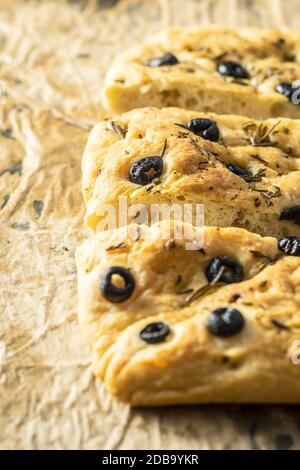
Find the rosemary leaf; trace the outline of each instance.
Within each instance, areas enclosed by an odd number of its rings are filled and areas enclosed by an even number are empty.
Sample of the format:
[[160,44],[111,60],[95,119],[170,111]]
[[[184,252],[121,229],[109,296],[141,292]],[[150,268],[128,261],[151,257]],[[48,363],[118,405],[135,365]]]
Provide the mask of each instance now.
[[114,121],[111,121],[111,123],[109,123],[108,128],[110,131],[114,132],[120,137],[124,139],[126,136],[126,130],[125,128],[120,126],[119,124]]
[[267,146],[274,146],[278,143],[270,139],[275,132],[276,128],[281,121],[277,121],[270,129],[263,121],[259,124],[253,121],[251,121],[244,124],[242,128],[245,133],[246,133],[251,145],[264,147]]

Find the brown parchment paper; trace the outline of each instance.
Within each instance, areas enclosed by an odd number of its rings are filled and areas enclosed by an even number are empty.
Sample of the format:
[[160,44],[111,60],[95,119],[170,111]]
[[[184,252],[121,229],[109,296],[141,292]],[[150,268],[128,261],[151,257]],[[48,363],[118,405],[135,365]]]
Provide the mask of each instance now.
[[80,187],[80,159],[91,125],[105,115],[100,103],[101,86],[106,68],[116,53],[171,25],[206,25],[300,27],[300,5],[298,0],[170,0],[18,1],[0,0],[0,11],[0,292],[0,448],[12,449],[251,449],[300,448],[300,407],[202,406],[139,410],[133,410],[111,398],[93,377],[90,365],[90,356],[81,339],[76,319],[76,273],[74,261],[74,251],[85,234],[82,224],[84,210]]

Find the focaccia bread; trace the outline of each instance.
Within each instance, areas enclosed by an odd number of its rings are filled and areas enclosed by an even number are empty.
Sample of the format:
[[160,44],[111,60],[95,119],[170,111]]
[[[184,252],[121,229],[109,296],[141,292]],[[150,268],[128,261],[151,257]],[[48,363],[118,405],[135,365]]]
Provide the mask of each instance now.
[[206,112],[216,112],[220,114],[233,114],[244,115],[259,119],[281,116],[300,118],[299,95],[300,82],[295,84],[296,89],[292,89],[293,82],[300,79],[300,33],[272,30],[248,29],[237,31],[226,29],[189,29],[175,28],[165,32],[154,39],[118,57],[110,68],[105,81],[104,100],[106,107],[113,112],[121,113],[137,107],[152,106],[162,107],[174,106]]
[[236,228],[205,228],[203,248],[195,250],[186,250],[187,242],[192,243],[197,229],[180,223],[171,224],[170,237],[166,240],[162,229],[168,222],[149,227],[132,226],[130,234],[121,229],[99,232],[85,242],[77,251],[79,315],[80,326],[93,355],[93,365],[96,376],[104,381],[109,391],[120,399],[134,405],[160,405],[184,403],[300,403],[300,374],[298,342],[300,335],[300,238],[291,238],[278,241],[270,237],[264,237]]
[[[118,210],[121,196],[126,197],[128,207],[142,202],[150,216],[152,204],[204,204],[204,225],[225,227],[229,226],[242,227],[262,235],[281,237],[288,235],[300,235],[300,173],[299,168],[300,146],[300,121],[285,118],[262,121],[254,121],[244,117],[207,113],[203,114],[176,108],[141,108],[119,116],[112,121],[107,120],[95,126],[90,135],[82,160],[83,192],[87,208],[85,222],[95,231],[106,215],[108,203]],[[133,215],[124,220],[124,225],[137,219]]]

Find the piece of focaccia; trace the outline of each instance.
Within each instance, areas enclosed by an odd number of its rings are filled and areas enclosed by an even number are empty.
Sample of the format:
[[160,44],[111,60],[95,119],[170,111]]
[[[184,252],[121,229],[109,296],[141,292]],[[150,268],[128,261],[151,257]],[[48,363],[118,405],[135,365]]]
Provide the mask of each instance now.
[[[204,225],[224,227],[229,226],[242,227],[262,235],[281,237],[288,235],[300,235],[300,173],[299,168],[300,146],[300,121],[285,118],[254,121],[248,118],[231,115],[204,114],[175,108],[141,108],[117,117],[112,121],[106,120],[96,125],[90,135],[82,160],[83,192],[87,208],[85,223],[94,230],[105,220],[108,204],[113,205],[118,213],[121,196],[126,197],[128,207],[140,203],[144,204],[149,215],[153,204],[204,205]],[[132,222],[133,216],[126,219],[124,224]]]
[[299,97],[299,83],[293,83],[300,79],[300,33],[271,30],[249,29],[237,31],[226,29],[190,29],[174,28],[129,52],[125,52],[117,58],[108,73],[105,81],[104,98],[106,107],[113,112],[121,113],[137,107],[152,106],[162,107],[174,106],[206,112],[216,112],[220,114],[235,114],[248,116],[259,119],[281,116],[296,118],[300,116]]
[[[134,405],[165,405],[183,403],[300,403],[300,367],[299,363],[300,313],[300,238],[279,240],[251,233],[243,229],[205,227],[203,248],[195,250],[186,250],[186,243],[195,239],[195,227],[189,226],[188,235],[180,222],[171,223],[170,238],[165,240],[161,229],[167,222],[149,227],[131,226],[132,232],[127,234],[121,229],[97,233],[77,249],[79,321],[86,341],[93,353],[93,365],[96,376],[102,379],[110,392],[120,399]],[[181,227],[182,236],[176,236],[175,227]]]

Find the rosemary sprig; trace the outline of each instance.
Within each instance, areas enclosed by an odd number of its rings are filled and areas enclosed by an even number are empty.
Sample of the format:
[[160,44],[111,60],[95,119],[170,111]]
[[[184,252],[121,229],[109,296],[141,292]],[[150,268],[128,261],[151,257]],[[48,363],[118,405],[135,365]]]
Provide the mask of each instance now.
[[264,160],[263,158],[256,154],[251,156],[253,157],[251,158],[253,158],[261,162],[262,163],[263,163],[267,166],[269,165],[268,161]]
[[231,77],[227,77],[228,81],[230,81],[230,83],[232,83],[245,86],[249,86],[250,84],[249,85],[249,81],[248,79],[244,79],[240,78],[239,79]]
[[213,284],[215,285],[207,284],[206,284],[193,292],[192,294],[188,296],[185,300],[180,306],[181,307],[185,307],[189,306],[192,302],[205,295],[206,295],[210,294],[214,292],[223,284],[219,283],[220,284]]
[[261,258],[265,258],[269,260],[271,259],[271,257],[267,255],[266,255],[263,253],[256,250],[250,250],[250,252],[254,257]]
[[106,251],[111,251],[119,249],[126,247],[126,244],[124,242],[120,242],[118,245],[110,246],[106,248]]
[[278,186],[274,186],[275,190],[274,192],[268,190],[257,188],[252,188],[253,191],[259,192],[270,202],[271,199],[273,198],[280,197],[282,194],[280,189]]
[[262,180],[262,179],[265,175],[266,169],[262,168],[263,169],[259,169],[256,174],[252,175],[250,175],[240,176],[247,182],[258,182]]
[[271,323],[279,330],[283,330],[288,331],[291,329],[289,327],[280,321],[276,319],[271,319]]
[[181,306],[183,307],[185,306],[189,306],[192,302],[196,300],[200,297],[211,293],[221,286],[225,284],[219,281],[226,267],[222,266],[221,267],[219,271],[213,280],[213,281],[208,284],[206,284],[195,291],[194,291],[186,298],[184,302]]
[[221,267],[218,272],[216,276],[214,278],[210,283],[211,286],[215,285],[216,284],[217,284],[225,270],[225,266],[221,266]]
[[174,125],[176,125],[188,131],[189,133],[183,133],[181,132],[178,134],[180,138],[187,138],[199,153],[207,158],[207,161],[201,162],[201,164],[205,163],[209,163],[209,160],[216,160],[216,156],[211,152],[205,149],[202,144],[199,143],[196,138],[192,137],[190,134],[190,129],[189,131],[188,127],[183,124],[179,123],[174,123]]
[[267,265],[271,265],[275,263],[284,256],[284,253],[279,253],[274,256],[269,256],[262,253],[258,251],[252,250],[250,251],[254,257],[260,258],[263,260],[259,266],[258,267],[256,274],[257,274],[263,270]]
[[197,140],[190,136],[188,136],[188,138],[191,143],[201,155],[206,157],[208,161],[211,160],[216,160],[216,157],[209,151],[204,148],[202,144],[198,143]]
[[177,133],[178,138],[179,138],[183,139],[188,137],[188,133],[182,131],[178,131],[178,135]]
[[189,131],[188,127],[186,125],[179,123],[174,123],[174,125],[181,127]]
[[193,288],[186,288],[177,292],[177,295],[189,294],[195,291],[194,290]]
[[160,156],[160,158],[163,158],[164,155],[167,147],[167,139],[165,139],[164,143]]
[[123,127],[119,124],[114,121],[111,121],[108,125],[108,129],[113,132],[114,132],[120,137],[124,139],[126,136],[126,132],[127,134],[126,128]]
[[273,126],[269,128],[263,121],[258,125],[255,121],[251,121],[244,124],[242,128],[245,133],[246,133],[251,145],[263,147],[268,146],[274,146],[278,143],[272,140],[271,140],[276,128],[281,121],[277,121]]

